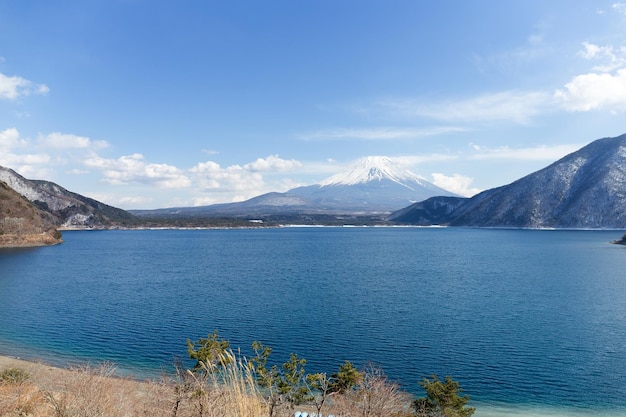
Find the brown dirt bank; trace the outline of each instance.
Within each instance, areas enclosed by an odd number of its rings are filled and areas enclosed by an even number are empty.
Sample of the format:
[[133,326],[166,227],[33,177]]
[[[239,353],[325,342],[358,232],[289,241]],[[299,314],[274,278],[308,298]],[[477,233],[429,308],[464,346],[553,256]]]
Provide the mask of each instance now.
[[58,244],[63,242],[61,238],[48,233],[42,233],[38,234],[0,234],[0,248],[9,248],[32,247],[46,246]]

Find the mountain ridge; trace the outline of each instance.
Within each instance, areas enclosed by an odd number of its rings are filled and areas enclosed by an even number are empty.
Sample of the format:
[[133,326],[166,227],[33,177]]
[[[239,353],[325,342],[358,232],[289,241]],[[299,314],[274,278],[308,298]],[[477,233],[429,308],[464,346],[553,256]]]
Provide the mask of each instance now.
[[62,242],[60,233],[54,228],[49,215],[41,210],[12,188],[4,181],[0,181],[0,247],[4,248],[9,247],[22,247],[48,245],[56,244]]
[[29,180],[19,174],[12,169],[0,166],[0,180],[35,206],[48,217],[47,221],[56,228],[106,228],[116,225],[134,221],[135,217],[127,211],[107,205],[98,201],[70,191],[52,182],[41,180]]
[[443,200],[439,198],[425,200],[393,213],[388,217],[389,221],[422,225],[443,224],[454,226],[550,228],[626,228],[626,134],[617,137],[598,139],[542,169],[506,185],[487,190],[471,198]]

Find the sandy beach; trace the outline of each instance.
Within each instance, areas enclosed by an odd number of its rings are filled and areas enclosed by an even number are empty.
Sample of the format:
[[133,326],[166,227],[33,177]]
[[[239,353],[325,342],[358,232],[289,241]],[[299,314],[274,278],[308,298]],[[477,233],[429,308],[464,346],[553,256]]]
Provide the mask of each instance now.
[[29,379],[37,381],[39,384],[49,386],[56,386],[61,381],[69,375],[70,371],[66,369],[49,365],[42,362],[28,361],[12,357],[0,355],[0,372],[13,368],[25,371],[30,375]]
[[97,409],[100,415],[141,415],[145,412],[149,415],[160,416],[170,409],[169,391],[162,384],[146,381],[139,381],[126,378],[118,378],[114,372],[114,367],[104,365],[91,368],[87,366],[69,369],[50,365],[42,362],[30,361],[7,356],[0,356],[0,374],[10,369],[16,369],[27,374],[27,379],[20,383],[3,384],[0,380],[0,416],[11,415],[29,415],[43,417],[62,415],[83,415]]
[[[171,400],[167,398],[167,390],[163,390],[163,386],[157,383],[146,381],[141,381],[124,378],[103,378],[85,380],[90,386],[95,383],[91,395],[106,405],[109,396],[116,402],[125,397],[124,403],[126,408],[144,411],[150,409],[155,416],[168,414],[164,412],[171,409]],[[25,360],[8,356],[0,356],[0,373],[8,369],[18,369],[28,373],[30,382],[41,392],[61,392],[69,387],[76,387],[76,373],[68,369],[54,366],[41,362]],[[483,404],[474,404],[478,406],[475,417],[588,417],[596,414],[592,410],[534,406],[498,406]],[[622,411],[616,410],[606,410],[603,415],[610,417],[620,417],[624,415]],[[0,390],[0,407],[5,398]],[[38,415],[47,416],[44,412]],[[42,408],[49,410],[49,406]]]

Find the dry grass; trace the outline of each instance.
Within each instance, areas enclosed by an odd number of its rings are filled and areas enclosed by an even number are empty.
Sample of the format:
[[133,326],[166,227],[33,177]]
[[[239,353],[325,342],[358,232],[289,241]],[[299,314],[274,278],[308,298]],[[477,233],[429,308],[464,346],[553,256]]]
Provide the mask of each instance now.
[[[268,417],[270,412],[246,359],[227,351],[225,360],[207,364],[199,371],[193,372],[180,367],[176,373],[156,381],[139,381],[115,376],[115,368],[109,364],[97,366],[83,366],[67,370],[26,362],[10,361],[0,356],[0,375],[10,369],[18,369],[29,378],[21,378],[19,371],[17,380],[4,380],[0,377],[0,417],[177,417]],[[322,410],[324,415],[332,414],[345,417],[409,416],[410,397],[387,379],[379,369],[372,367],[365,370],[363,380],[357,389],[342,395],[332,395]],[[273,412],[275,416],[285,417],[293,416],[293,409],[284,404]],[[315,407],[311,404],[297,408],[312,414]]]
[[150,384],[114,377],[115,367],[105,364],[97,367],[83,366],[66,371],[61,370],[53,376],[44,371],[41,379],[37,377],[37,371],[26,380],[17,382],[0,379],[0,417],[19,416],[54,417],[104,417],[157,416],[165,414],[155,413]]

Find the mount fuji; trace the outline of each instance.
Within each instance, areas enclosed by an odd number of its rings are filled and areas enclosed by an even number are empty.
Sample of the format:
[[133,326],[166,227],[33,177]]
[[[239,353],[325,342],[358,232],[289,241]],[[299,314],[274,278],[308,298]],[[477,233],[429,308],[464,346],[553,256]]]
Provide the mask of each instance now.
[[135,216],[157,218],[183,218],[220,217],[240,218],[249,217],[295,220],[317,218],[327,222],[337,216],[377,216],[382,218],[394,211],[434,196],[457,196],[432,184],[415,174],[397,167],[390,158],[382,156],[371,156],[362,159],[346,172],[329,177],[318,184],[295,188],[283,193],[273,192],[261,195],[242,202],[210,205],[211,206],[177,208],[150,210],[130,210]]
[[383,156],[369,156],[358,161],[350,170],[330,177],[315,185],[295,188],[287,192],[306,199],[329,210],[365,212],[372,213],[393,211],[434,196],[455,196],[455,194],[438,187],[419,176],[407,170],[400,169],[390,158]]

